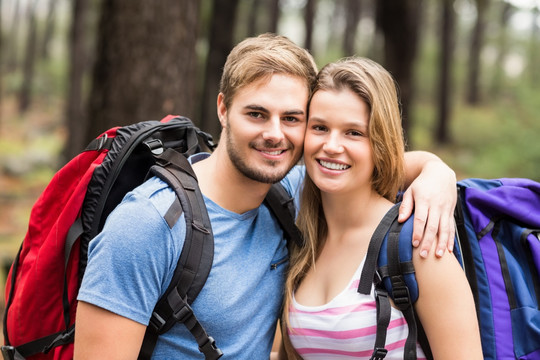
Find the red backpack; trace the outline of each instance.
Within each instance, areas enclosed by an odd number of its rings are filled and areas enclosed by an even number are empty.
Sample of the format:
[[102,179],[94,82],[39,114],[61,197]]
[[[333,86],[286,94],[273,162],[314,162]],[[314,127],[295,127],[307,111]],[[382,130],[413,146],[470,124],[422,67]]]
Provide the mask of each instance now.
[[[157,175],[173,189],[177,196],[166,216],[169,226],[173,226],[183,213],[186,223],[186,239],[174,276],[165,294],[158,300],[144,338],[139,359],[149,359],[159,335],[171,328],[176,322],[189,323],[189,328],[206,359],[218,359],[222,354],[212,338],[205,331],[192,312],[190,305],[204,285],[213,261],[213,234],[203,198],[187,157],[206,148],[212,151],[215,146],[210,135],[196,128],[188,118],[168,116],[160,121],[147,121],[108,130],[90,143],[86,149],[57,172],[32,208],[27,232],[9,273],[6,285],[6,308],[4,318],[4,342],[2,353],[4,359],[50,359],[61,360],[72,359],[78,289],[86,267],[88,244],[101,230],[108,215],[121,201],[125,194],[144,182],[148,176]],[[265,200],[282,226],[286,238],[301,241],[294,223],[294,209],[289,195],[282,186],[274,185]]]

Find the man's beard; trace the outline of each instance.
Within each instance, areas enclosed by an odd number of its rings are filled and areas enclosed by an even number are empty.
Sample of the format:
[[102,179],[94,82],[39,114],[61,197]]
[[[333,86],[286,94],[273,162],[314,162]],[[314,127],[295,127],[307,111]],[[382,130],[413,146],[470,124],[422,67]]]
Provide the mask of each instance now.
[[[232,138],[230,130],[230,124],[225,130],[227,134],[226,139],[227,149],[228,155],[233,165],[241,173],[249,179],[263,183],[271,184],[276,183],[283,179],[294,165],[294,163],[291,164],[284,170],[273,172],[259,170],[249,164],[238,149]],[[267,149],[282,147],[281,144],[277,144],[265,143],[264,146]],[[277,166],[280,162],[276,161],[266,161],[267,165],[272,166]],[[251,143],[247,146],[254,148],[254,144]],[[289,145],[287,151],[293,151]]]

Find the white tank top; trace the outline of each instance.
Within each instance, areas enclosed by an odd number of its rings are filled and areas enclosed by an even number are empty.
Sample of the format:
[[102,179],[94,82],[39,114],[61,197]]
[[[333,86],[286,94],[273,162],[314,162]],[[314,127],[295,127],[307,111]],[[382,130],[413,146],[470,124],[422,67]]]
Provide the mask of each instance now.
[[[352,279],[344,290],[328,303],[321,306],[304,306],[296,302],[294,297],[290,308],[288,333],[292,343],[297,352],[305,359],[369,359],[373,352],[376,335],[376,305],[373,285],[371,295],[364,295],[357,292],[361,272],[364,264],[363,260]],[[403,359],[403,352],[408,333],[408,327],[401,311],[392,307],[391,318],[387,334],[385,348],[389,351],[384,359]],[[425,355],[417,343],[417,359],[425,359]]]

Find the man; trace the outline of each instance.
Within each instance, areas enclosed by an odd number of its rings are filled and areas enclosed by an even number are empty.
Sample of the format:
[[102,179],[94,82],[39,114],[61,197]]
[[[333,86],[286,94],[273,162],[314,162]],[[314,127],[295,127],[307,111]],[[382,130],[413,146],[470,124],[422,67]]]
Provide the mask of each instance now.
[[[283,233],[265,205],[261,205],[272,183],[281,180],[291,194],[297,195],[303,171],[299,166],[291,170],[301,157],[307,116],[306,111],[308,99],[316,76],[316,67],[310,54],[284,37],[269,34],[244,40],[233,49],[225,65],[217,102],[219,120],[223,128],[219,145],[212,154],[199,154],[190,158],[206,203],[214,235],[215,249],[213,266],[204,287],[192,305],[195,314],[223,352],[223,359],[268,359],[280,310],[284,277],[287,263],[287,251]],[[90,243],[88,264],[79,295],[75,349],[75,359],[136,359],[155,303],[168,286],[178,259],[185,236],[185,221],[178,221],[171,230],[162,217],[175,197],[174,192],[158,179],[152,178],[129,194],[109,217],[102,233]],[[455,174],[432,154],[412,153],[407,157],[409,180],[422,173],[406,193],[402,216],[406,218],[412,209],[412,195],[416,196],[416,216],[423,220],[417,228],[420,239],[426,227],[426,237],[432,241],[437,230],[441,235],[439,246],[446,247],[445,238],[452,235],[450,222],[455,196]],[[195,340],[182,324],[176,324],[171,330],[160,336],[153,354],[154,359],[201,359]],[[430,240],[421,245],[429,248]]]

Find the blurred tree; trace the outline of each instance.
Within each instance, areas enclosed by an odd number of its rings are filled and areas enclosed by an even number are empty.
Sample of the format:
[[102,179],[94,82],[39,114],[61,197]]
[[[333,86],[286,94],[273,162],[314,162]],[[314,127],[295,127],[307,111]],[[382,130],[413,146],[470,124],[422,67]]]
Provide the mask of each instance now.
[[219,86],[222,70],[228,54],[233,46],[234,36],[234,27],[238,5],[238,0],[213,0],[213,4],[212,15],[210,23],[209,44],[209,51],[207,57],[205,75],[203,89],[203,102],[201,110],[200,127],[213,135],[216,141],[221,131],[221,126],[217,118],[217,112],[216,101],[219,90]]
[[498,42],[498,51],[495,63],[495,67],[494,76],[492,77],[491,90],[491,95],[497,97],[503,85],[502,84],[504,76],[504,64],[508,51],[508,24],[515,8],[510,2],[503,2],[499,4],[501,7]]
[[475,0],[477,15],[475,24],[471,36],[469,51],[469,63],[467,67],[468,71],[467,81],[466,100],[468,104],[473,105],[479,104],[481,100],[480,87],[480,80],[481,76],[480,72],[481,66],[481,54],[484,43],[484,36],[488,12],[489,0]]
[[35,58],[37,34],[37,29],[36,10],[37,0],[32,0],[27,3],[28,9],[28,29],[24,59],[22,84],[19,93],[19,111],[22,113],[26,112],[30,106],[32,99],[32,85],[34,77],[35,65]]
[[260,10],[261,0],[252,0],[252,3],[250,9],[248,18],[247,35],[249,37],[257,35],[259,31],[258,22],[258,17]]
[[307,0],[304,10],[305,37],[304,44],[304,48],[311,52],[313,46],[313,31],[316,8],[316,0]]
[[268,11],[270,21],[268,27],[268,32],[275,33],[277,33],[278,28],[278,24],[280,16],[280,7],[279,0],[265,0],[267,1]]
[[85,144],[111,126],[128,124],[149,119],[158,119],[169,113],[175,113],[193,117],[196,91],[195,83],[196,67],[196,54],[195,50],[199,17],[199,1],[183,0],[166,0],[156,1],[134,0],[103,0],[98,31],[96,57],[92,78],[92,87],[88,106],[89,126],[86,132]]
[[540,6],[535,6],[532,10],[532,19],[530,47],[529,55],[528,68],[529,69],[531,85],[536,88],[540,87],[539,86],[540,78],[540,62],[538,48],[540,45]]
[[20,25],[24,23],[24,21],[21,21],[21,6],[19,0],[13,0],[13,13],[11,17],[10,29],[7,33],[8,40],[6,46],[6,52],[7,56],[5,59],[6,68],[7,72],[16,70],[18,63],[18,51],[19,31]]
[[73,0],[71,12],[71,25],[69,37],[69,63],[68,92],[66,98],[65,122],[69,136],[67,137],[63,152],[63,162],[72,158],[82,150],[87,142],[85,130],[88,126],[88,117],[86,117],[83,93],[83,78],[86,72],[88,63],[87,39],[88,39],[87,27],[88,19],[88,0]]
[[452,81],[452,70],[454,46],[454,33],[455,23],[454,0],[443,0],[441,12],[441,25],[440,29],[441,43],[441,49],[439,61],[439,82],[438,117],[435,138],[438,143],[443,144],[450,142],[450,138],[449,125],[451,117],[452,99],[453,90]]
[[351,56],[356,53],[355,46],[356,34],[361,13],[361,8],[362,0],[346,0],[345,17],[346,15],[345,27],[345,31],[343,45],[343,51],[345,56]]
[[45,59],[49,57],[49,46],[54,32],[56,19],[55,17],[58,0],[49,0],[49,4],[46,21],[45,23],[45,27],[41,44],[40,51],[40,56]]
[[376,2],[376,22],[377,26],[381,31],[384,37],[384,64],[386,68],[394,77],[398,85],[399,94],[402,106],[403,127],[407,139],[411,124],[409,117],[409,110],[414,97],[413,71],[417,53],[418,43],[418,36],[421,14],[422,0],[380,0]]

